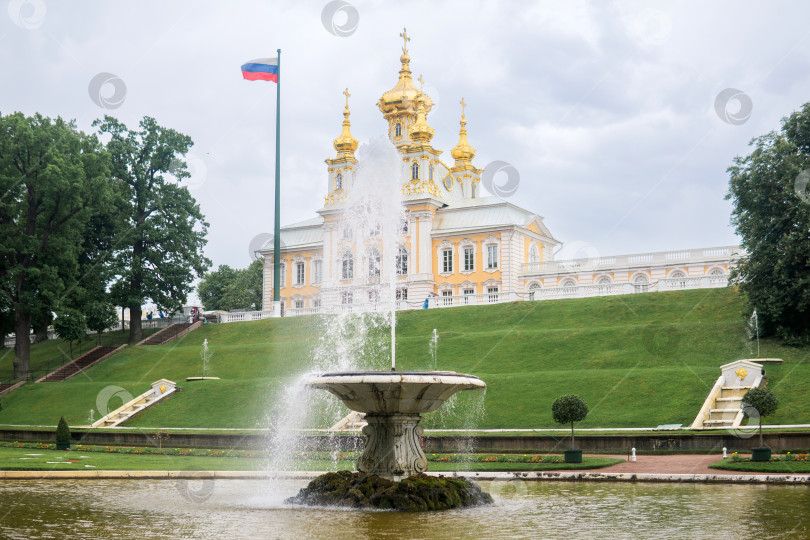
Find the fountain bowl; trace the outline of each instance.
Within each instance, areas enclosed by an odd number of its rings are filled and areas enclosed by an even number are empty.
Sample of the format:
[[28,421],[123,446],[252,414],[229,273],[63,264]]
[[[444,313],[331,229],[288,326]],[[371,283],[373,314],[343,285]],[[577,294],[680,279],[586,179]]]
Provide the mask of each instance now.
[[422,414],[435,411],[454,394],[463,390],[486,389],[486,384],[476,376],[447,371],[365,371],[361,372],[337,372],[308,376],[304,383],[307,387],[327,390],[340,399],[350,409],[368,414]]
[[361,372],[339,372],[310,375],[304,381],[305,387],[328,390],[352,410],[364,413],[367,424],[362,431],[366,438],[365,450],[357,463],[358,471],[398,482],[413,475],[426,472],[428,463],[421,444],[422,428],[418,426],[422,414],[435,411],[455,393],[465,390],[483,390],[487,385],[480,379],[472,375],[449,372],[419,371],[365,371]]

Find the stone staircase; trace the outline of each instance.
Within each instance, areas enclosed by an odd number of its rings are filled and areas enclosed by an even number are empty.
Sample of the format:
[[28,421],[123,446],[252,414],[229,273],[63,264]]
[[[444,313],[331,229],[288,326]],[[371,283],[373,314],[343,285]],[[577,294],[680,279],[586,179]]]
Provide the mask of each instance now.
[[721,367],[722,373],[709,393],[702,407],[690,429],[732,429],[740,427],[744,419],[742,408],[742,399],[746,392],[752,388],[759,386],[762,380],[762,365],[748,360],[739,360]]
[[44,382],[56,382],[65,380],[107,358],[127,345],[123,345],[119,347],[109,347],[97,346],[81,356],[44,376],[36,381],[37,383]]
[[161,345],[169,342],[198,328],[203,323],[200,321],[193,323],[174,323],[144,339],[137,344],[139,345]]
[[177,387],[175,383],[166,379],[162,379],[152,383],[150,390],[140,395],[93,423],[90,427],[95,428],[106,428],[115,427],[125,422],[149,407],[164,399],[175,392]]

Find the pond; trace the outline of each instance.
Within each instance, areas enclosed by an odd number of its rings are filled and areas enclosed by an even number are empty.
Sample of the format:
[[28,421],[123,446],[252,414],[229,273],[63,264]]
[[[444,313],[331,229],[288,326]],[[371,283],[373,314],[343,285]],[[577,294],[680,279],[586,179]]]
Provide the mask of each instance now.
[[216,480],[35,480],[0,482],[0,538],[142,538],[146,537],[253,538],[586,538],[805,538],[810,536],[810,491],[806,486],[703,484],[600,483],[531,481],[481,482],[483,488],[493,494],[497,504],[488,507],[413,515],[385,512],[284,507],[283,500],[305,485],[306,481]]

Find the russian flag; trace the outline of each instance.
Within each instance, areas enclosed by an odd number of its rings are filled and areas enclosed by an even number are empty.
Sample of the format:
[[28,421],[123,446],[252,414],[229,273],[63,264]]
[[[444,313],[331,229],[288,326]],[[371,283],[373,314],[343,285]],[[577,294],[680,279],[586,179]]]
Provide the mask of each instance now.
[[241,68],[244,79],[253,81],[258,80],[270,81],[278,83],[278,58],[265,58],[261,59],[254,59],[242,65]]

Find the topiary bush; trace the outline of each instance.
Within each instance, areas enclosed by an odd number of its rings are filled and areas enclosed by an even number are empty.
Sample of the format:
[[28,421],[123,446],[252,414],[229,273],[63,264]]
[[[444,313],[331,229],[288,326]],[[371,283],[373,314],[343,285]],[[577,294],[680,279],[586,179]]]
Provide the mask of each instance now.
[[564,395],[555,400],[552,406],[552,415],[555,422],[562,424],[571,424],[571,448],[574,449],[575,442],[573,422],[584,420],[588,413],[588,407],[582,399],[576,395]]
[[57,427],[56,432],[56,450],[69,450],[71,438],[70,429],[64,417],[60,417],[60,420]]
[[760,447],[764,446],[762,431],[762,418],[771,415],[777,410],[779,403],[772,391],[762,387],[756,387],[751,389],[743,396],[741,405],[744,411],[746,416],[751,416],[744,410],[747,408],[753,408],[759,414],[759,427]]

